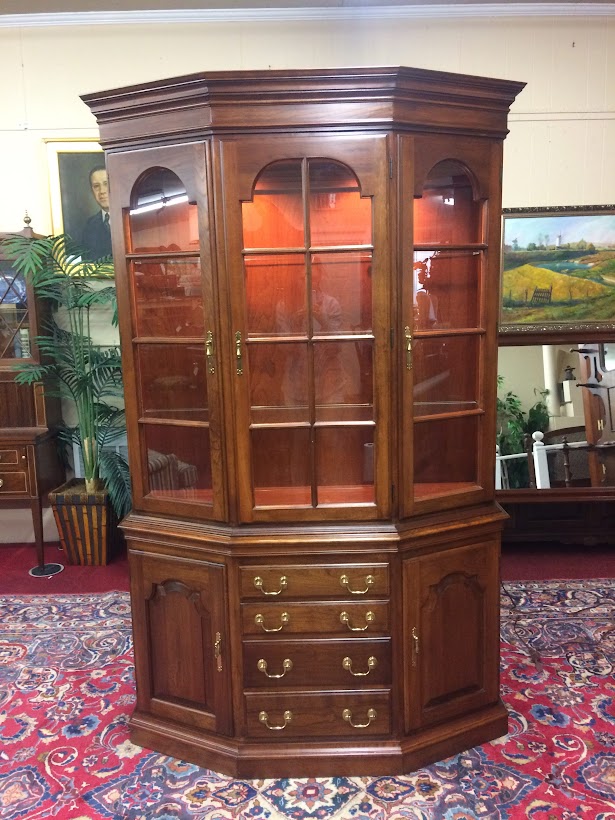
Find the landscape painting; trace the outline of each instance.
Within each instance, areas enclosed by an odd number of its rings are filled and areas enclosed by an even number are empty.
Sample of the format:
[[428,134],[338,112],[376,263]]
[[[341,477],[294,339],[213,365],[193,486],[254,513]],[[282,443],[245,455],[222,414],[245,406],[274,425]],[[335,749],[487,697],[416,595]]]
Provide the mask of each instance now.
[[615,329],[615,206],[597,206],[593,208],[505,209],[503,219],[501,331],[571,332]]

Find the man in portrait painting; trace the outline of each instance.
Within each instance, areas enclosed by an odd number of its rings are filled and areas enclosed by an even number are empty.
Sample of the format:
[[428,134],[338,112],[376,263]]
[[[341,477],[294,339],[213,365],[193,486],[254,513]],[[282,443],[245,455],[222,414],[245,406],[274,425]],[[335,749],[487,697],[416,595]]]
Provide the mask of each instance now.
[[91,190],[98,207],[97,212],[86,221],[81,240],[81,246],[88,260],[95,260],[111,256],[111,239],[109,219],[109,190],[107,172],[105,166],[97,166],[90,171],[89,179]]

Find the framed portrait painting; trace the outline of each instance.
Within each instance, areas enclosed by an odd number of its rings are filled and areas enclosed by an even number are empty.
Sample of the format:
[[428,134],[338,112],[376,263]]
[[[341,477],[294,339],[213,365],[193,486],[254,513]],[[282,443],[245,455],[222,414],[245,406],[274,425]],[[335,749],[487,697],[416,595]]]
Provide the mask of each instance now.
[[526,208],[504,210],[502,226],[500,340],[513,344],[538,342],[545,336],[562,340],[582,338],[587,341],[615,339],[615,205],[590,207]]
[[105,168],[104,153],[96,140],[47,140],[46,145],[48,158],[52,224],[53,235],[67,233],[76,243],[81,244],[87,221],[101,210],[94,196],[90,182],[90,174],[96,169]]

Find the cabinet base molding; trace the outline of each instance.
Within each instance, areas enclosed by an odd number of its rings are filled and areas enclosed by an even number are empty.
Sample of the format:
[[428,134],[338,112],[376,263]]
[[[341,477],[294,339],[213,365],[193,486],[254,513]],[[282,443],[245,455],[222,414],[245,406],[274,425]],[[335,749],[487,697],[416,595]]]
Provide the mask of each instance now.
[[370,741],[362,744],[337,742],[281,742],[277,747],[269,743],[241,742],[189,730],[184,726],[160,720],[151,715],[135,711],[130,719],[131,739],[136,744],[232,777],[252,779],[290,777],[368,776],[402,775],[502,736],[508,732],[508,713],[502,701],[456,720],[405,737],[401,740]]

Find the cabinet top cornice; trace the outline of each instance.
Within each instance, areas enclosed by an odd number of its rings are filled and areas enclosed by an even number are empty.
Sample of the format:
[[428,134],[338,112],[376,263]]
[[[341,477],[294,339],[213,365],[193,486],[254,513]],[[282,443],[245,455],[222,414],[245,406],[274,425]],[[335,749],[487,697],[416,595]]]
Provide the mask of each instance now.
[[520,82],[407,67],[363,67],[330,69],[205,72],[81,95],[98,120],[103,148],[164,141],[178,134],[195,138],[216,134],[305,130],[332,131],[348,129],[398,128],[402,130],[432,130],[502,137],[507,133],[506,119],[510,106],[525,84]]

